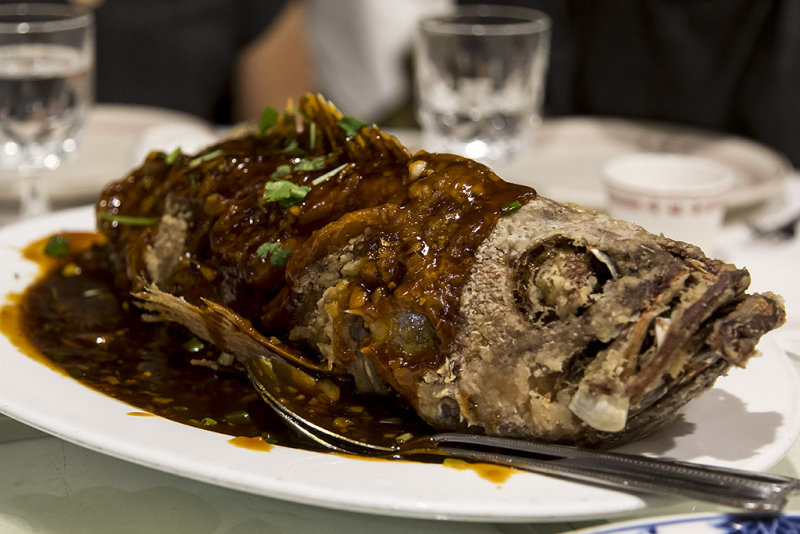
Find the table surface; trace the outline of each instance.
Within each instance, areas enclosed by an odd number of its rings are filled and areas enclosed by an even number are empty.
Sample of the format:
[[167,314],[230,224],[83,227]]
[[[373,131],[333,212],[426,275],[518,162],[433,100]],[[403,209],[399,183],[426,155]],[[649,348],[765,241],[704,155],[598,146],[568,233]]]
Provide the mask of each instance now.
[[[136,533],[146,532],[243,534],[269,532],[283,532],[324,534],[328,532],[437,533],[494,533],[545,534],[563,532],[603,523],[664,515],[724,511],[720,507],[687,500],[675,500],[672,504],[602,520],[547,523],[473,523],[398,518],[331,510],[252,495],[183,478],[117,459],[77,446],[0,415],[0,533],[91,533],[95,532]],[[789,315],[788,325],[770,335],[787,351],[800,370],[800,321],[793,311],[800,306],[800,288],[791,283],[791,271],[800,259],[800,240],[777,241],[755,241],[743,222],[745,216],[775,219],[776,215],[800,211],[800,175],[795,174],[787,182],[782,194],[751,212],[732,214],[721,234],[716,255],[750,269],[756,289],[771,289],[785,296]],[[770,472],[796,476],[800,467],[800,440]],[[0,203],[0,225],[15,220],[15,205]],[[800,511],[799,496],[790,499],[787,510]]]

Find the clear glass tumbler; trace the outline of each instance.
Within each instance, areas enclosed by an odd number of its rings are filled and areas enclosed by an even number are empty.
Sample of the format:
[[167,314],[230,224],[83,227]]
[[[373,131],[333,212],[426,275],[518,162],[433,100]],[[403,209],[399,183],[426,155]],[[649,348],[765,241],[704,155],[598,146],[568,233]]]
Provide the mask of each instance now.
[[518,152],[531,147],[536,129],[540,123],[549,53],[551,20],[545,13],[531,9],[494,5],[460,6],[448,14],[421,19],[415,45],[415,62],[417,113],[422,130],[423,148],[429,151],[456,153],[488,163],[506,163]]
[[0,159],[4,167],[17,169],[20,179],[21,216],[31,216],[46,212],[49,206],[47,191],[41,181],[42,174],[59,166],[64,155],[75,150],[80,132],[93,99],[94,87],[95,42],[93,15],[87,10],[66,4],[0,4]]

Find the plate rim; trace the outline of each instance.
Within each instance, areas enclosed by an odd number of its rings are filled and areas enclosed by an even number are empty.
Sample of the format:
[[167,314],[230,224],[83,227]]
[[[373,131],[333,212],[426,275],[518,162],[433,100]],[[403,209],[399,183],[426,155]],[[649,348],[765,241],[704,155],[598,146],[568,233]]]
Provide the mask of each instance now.
[[[253,472],[239,480],[230,481],[231,474],[242,474],[236,468],[239,464],[215,471],[197,470],[196,458],[186,458],[173,451],[167,455],[167,461],[155,459],[131,448],[131,444],[123,442],[128,436],[104,436],[99,441],[96,435],[98,427],[71,429],[63,423],[55,424],[43,422],[42,415],[9,403],[6,392],[0,390],[0,411],[15,419],[65,440],[104,454],[195,480],[259,495],[332,509],[370,513],[380,515],[415,518],[505,522],[556,521],[579,518],[607,517],[673,501],[674,499],[630,494],[529,474],[514,475],[501,486],[510,487],[525,478],[520,484],[525,489],[533,476],[538,482],[532,486],[572,492],[582,500],[577,511],[574,504],[556,506],[551,503],[547,513],[540,512],[509,511],[507,506],[493,511],[467,510],[448,501],[444,507],[440,501],[433,505],[422,501],[398,503],[390,496],[370,496],[373,500],[365,503],[330,495],[330,488],[309,488],[290,479],[273,481],[265,486]],[[304,464],[356,462],[347,467],[360,473],[375,465],[373,460],[350,459],[280,447],[259,458],[252,454],[231,453],[230,437],[213,433],[157,417],[127,417],[122,425],[145,429],[148,424],[169,438],[190,436],[215,452],[224,451],[236,457],[236,461],[255,461],[258,465],[271,464],[264,459],[275,454],[278,460],[288,462],[302,472]],[[63,230],[85,231],[92,215],[92,206],[85,206],[0,228],[0,248],[11,233],[16,240],[31,241],[24,230],[39,226],[43,227],[39,234],[44,235]],[[50,380],[67,381],[70,393],[76,395],[79,401],[104,399],[102,404],[113,405],[111,419],[139,409],[99,393],[24,355],[17,355],[16,364],[50,370]],[[435,473],[457,483],[466,480],[455,470],[413,462],[386,462],[379,471],[395,472],[402,467],[407,472],[424,475]],[[751,468],[766,469],[781,459],[800,433],[800,418],[795,405],[788,426],[782,427],[781,451],[763,465]],[[798,378],[787,355],[775,343],[771,350],[778,352],[776,363],[786,368],[793,386],[798,384]],[[3,336],[0,340],[0,358],[4,356],[3,345],[7,341]],[[0,294],[5,295],[9,290],[0,286]],[[74,219],[75,224],[65,222]]]

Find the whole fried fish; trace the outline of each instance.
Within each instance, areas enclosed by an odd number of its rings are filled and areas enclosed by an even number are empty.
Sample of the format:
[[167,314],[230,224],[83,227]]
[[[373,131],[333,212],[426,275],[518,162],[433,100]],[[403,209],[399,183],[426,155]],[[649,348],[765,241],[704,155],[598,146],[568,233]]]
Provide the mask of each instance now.
[[747,295],[748,271],[707,257],[697,247],[650,234],[638,226],[586,209],[541,198],[529,187],[504,182],[488,168],[469,159],[445,154],[411,153],[384,132],[344,116],[322,97],[307,95],[285,113],[265,112],[260,130],[243,133],[193,155],[154,153],[134,172],[106,188],[97,206],[97,227],[108,237],[108,251],[119,286],[138,295],[151,320],[174,320],[242,360],[271,348],[307,368],[353,375],[360,390],[401,395],[435,430],[462,430],[603,447],[645,435],[674,418],[678,408],[707,389],[732,366],[744,366],[763,334],[781,325],[785,317],[781,298],[771,293]]

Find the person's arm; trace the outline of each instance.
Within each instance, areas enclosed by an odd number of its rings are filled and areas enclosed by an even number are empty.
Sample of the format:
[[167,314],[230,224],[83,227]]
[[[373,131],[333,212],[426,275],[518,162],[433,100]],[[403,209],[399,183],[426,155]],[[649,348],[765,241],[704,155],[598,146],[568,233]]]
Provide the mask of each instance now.
[[234,118],[239,121],[256,119],[267,105],[283,109],[289,99],[297,100],[304,93],[313,90],[313,77],[305,25],[305,7],[301,1],[291,1],[271,26],[243,51],[237,61],[233,93],[234,101]]

